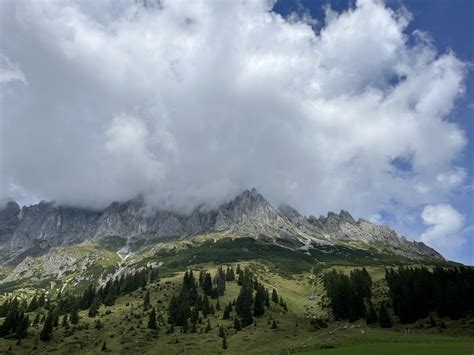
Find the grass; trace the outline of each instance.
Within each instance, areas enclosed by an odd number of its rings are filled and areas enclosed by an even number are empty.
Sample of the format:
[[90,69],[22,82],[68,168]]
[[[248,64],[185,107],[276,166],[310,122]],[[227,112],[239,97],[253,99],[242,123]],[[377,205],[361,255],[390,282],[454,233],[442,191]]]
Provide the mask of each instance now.
[[[145,254],[133,256],[126,261],[136,267],[143,266],[150,262],[161,262],[160,272],[161,280],[146,287],[151,291],[151,302],[162,319],[160,332],[156,334],[146,328],[147,314],[142,307],[145,290],[139,290],[129,295],[120,297],[113,307],[100,307],[100,316],[90,319],[85,311],[80,312],[80,323],[86,327],[67,337],[65,329],[60,326],[55,330],[52,341],[48,343],[39,342],[37,338],[42,326],[31,326],[28,338],[22,340],[21,345],[16,345],[16,339],[0,339],[0,354],[14,354],[31,353],[35,346],[38,353],[79,354],[99,354],[104,340],[111,354],[129,354],[140,349],[140,353],[149,354],[161,353],[165,354],[238,353],[285,354],[289,353],[324,354],[436,354],[446,353],[458,354],[471,353],[474,340],[474,320],[456,321],[444,320],[448,329],[430,328],[419,329],[415,324],[407,326],[412,332],[406,335],[403,326],[388,330],[368,327],[362,321],[350,324],[342,322],[330,324],[328,328],[315,330],[306,315],[324,316],[326,312],[320,302],[324,293],[321,282],[321,272],[333,267],[347,274],[355,267],[366,266],[374,281],[383,290],[384,265],[379,257],[361,251],[347,254],[345,249],[316,251],[309,255],[302,251],[294,251],[250,238],[236,238],[218,235],[203,237],[197,243],[185,241],[178,243],[178,248],[169,247],[158,250],[148,249]],[[200,332],[206,327],[206,319],[195,334],[182,334],[177,328],[174,334],[165,334],[166,309],[171,296],[179,291],[183,271],[189,267],[198,272],[201,267],[214,273],[218,264],[236,266],[237,261],[243,267],[248,265],[269,290],[275,288],[288,304],[289,312],[284,312],[281,307],[273,303],[265,315],[256,319],[257,326],[250,326],[235,334],[231,320],[222,320],[222,310],[209,317],[213,329],[208,333]],[[72,285],[79,276],[97,277],[105,272],[113,271],[119,259],[112,248],[101,249],[92,244],[70,250],[77,255],[98,255],[97,259],[84,271],[72,273],[57,283]],[[220,298],[221,308],[238,296],[239,286],[234,282],[227,282],[225,296]],[[228,350],[222,350],[222,339],[218,337],[218,327],[222,324],[227,331]],[[386,260],[388,265],[409,264],[405,260],[395,257]],[[40,284],[31,282],[27,287],[34,288],[40,286],[46,289],[51,280],[45,280]],[[96,331],[94,323],[98,318],[105,327]],[[270,329],[274,319],[278,322],[278,329]],[[18,284],[6,285],[12,292]],[[336,348],[321,350],[321,345]],[[378,258],[379,262],[373,263],[371,257]],[[35,314],[31,313],[30,320],[34,319]],[[354,257],[352,262],[347,261],[349,257]]]
[[[469,320],[462,325],[460,321],[452,322],[446,320],[447,328],[441,334],[437,328],[416,329],[416,333],[405,334],[404,329],[399,327],[387,330],[367,327],[363,321],[349,324],[344,322],[330,324],[328,328],[315,330],[304,315],[311,289],[309,282],[310,273],[306,272],[290,277],[269,271],[269,266],[261,262],[253,260],[241,263],[241,267],[250,266],[268,289],[275,287],[289,305],[289,312],[285,312],[281,307],[273,303],[264,316],[255,318],[257,326],[252,325],[236,333],[232,328],[232,320],[222,320],[222,310],[209,317],[212,327],[209,333],[200,332],[206,325],[206,318],[195,334],[182,334],[177,328],[173,334],[165,334],[166,310],[170,297],[180,291],[182,273],[176,273],[146,287],[151,292],[151,303],[162,317],[160,333],[156,334],[146,328],[147,314],[142,307],[145,290],[139,290],[129,295],[120,297],[114,306],[109,307],[101,306],[99,317],[89,318],[86,311],[80,311],[80,324],[87,325],[87,329],[78,330],[70,336],[65,335],[66,330],[60,325],[55,331],[51,342],[44,343],[36,339],[42,326],[31,326],[28,338],[22,340],[22,345],[16,345],[16,339],[0,339],[0,354],[15,354],[30,353],[36,345],[38,353],[79,354],[99,354],[104,340],[111,354],[127,354],[139,350],[144,354],[183,354],[222,353],[234,354],[243,353],[278,354],[297,353],[346,354],[368,353],[381,354],[426,354],[425,350],[436,355],[436,349],[442,349],[437,353],[461,354],[474,343],[474,328]],[[235,282],[227,282],[224,296],[219,299],[222,309],[224,305],[236,298],[240,288]],[[223,351],[222,346],[222,339],[218,337],[218,327],[222,324],[227,331],[228,350]],[[196,272],[202,267],[214,273],[216,269],[214,262],[203,264],[193,265],[192,269]],[[102,330],[95,330],[94,323],[98,318],[104,326]],[[335,345],[335,349],[319,350],[322,345]],[[278,322],[278,329],[271,329],[271,323],[274,319]],[[30,320],[36,315],[31,313]],[[415,329],[414,325],[408,327]]]
[[310,355],[314,354],[329,355],[371,355],[369,354],[392,355],[406,354],[417,355],[444,355],[448,354],[453,355],[471,355],[474,351],[474,342],[468,342],[464,343],[409,343],[387,343],[369,344],[341,347],[343,348],[325,349],[302,352],[298,352],[299,355]]

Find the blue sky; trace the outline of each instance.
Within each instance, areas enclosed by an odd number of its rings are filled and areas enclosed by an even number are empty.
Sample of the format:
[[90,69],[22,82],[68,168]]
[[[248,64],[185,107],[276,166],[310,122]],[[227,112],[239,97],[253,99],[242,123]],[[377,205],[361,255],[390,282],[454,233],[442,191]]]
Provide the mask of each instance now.
[[113,201],[130,199],[142,194],[151,205],[187,212],[201,203],[214,208],[247,188],[256,187],[272,204],[288,203],[306,215],[319,215],[346,209],[355,217],[387,224],[410,239],[422,240],[452,259],[473,264],[473,123],[474,101],[472,1],[399,1],[387,0],[329,1],[332,11],[322,11],[328,1],[277,1],[272,11],[267,0],[239,2],[168,0],[144,10],[134,0],[2,1],[0,1],[0,135],[0,200],[10,197],[24,204],[53,199],[60,204],[102,209]]
[[[406,30],[407,34],[416,30],[421,30],[429,34],[439,52],[454,51],[460,59],[474,66],[474,0],[433,0],[411,0],[407,1],[395,0],[388,0],[384,3],[395,10],[405,7],[412,15],[412,19]],[[470,265],[474,265],[474,70],[473,66],[467,73],[465,80],[465,93],[456,102],[454,108],[447,118],[451,121],[455,122],[462,128],[466,135],[468,141],[466,146],[459,158],[458,164],[466,169],[467,174],[465,184],[451,194],[446,202],[450,204],[465,216],[465,222],[464,233],[466,242],[463,247],[458,250],[454,259]],[[324,8],[329,4],[331,8],[339,12],[344,11],[354,6],[354,0],[334,0],[330,1],[308,0],[278,0],[273,9],[284,17],[293,12],[302,13],[306,12],[319,21],[315,26],[317,31],[324,22]],[[398,229],[415,240],[426,228],[421,218],[417,218],[415,223],[408,226],[401,224]],[[382,220],[389,224],[397,223],[390,216],[381,211]]]

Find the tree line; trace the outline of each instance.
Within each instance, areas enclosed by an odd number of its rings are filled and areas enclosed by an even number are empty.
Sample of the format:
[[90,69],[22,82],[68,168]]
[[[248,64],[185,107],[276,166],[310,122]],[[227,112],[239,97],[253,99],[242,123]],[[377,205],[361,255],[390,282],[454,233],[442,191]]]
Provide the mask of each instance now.
[[[348,320],[352,322],[362,318],[366,319],[367,324],[374,324],[378,323],[381,327],[392,327],[392,321],[384,303],[380,303],[377,311],[372,301],[372,280],[366,268],[352,270],[349,275],[346,275],[333,269],[333,270],[324,274],[323,282],[330,304],[333,316],[335,320]],[[314,326],[321,327],[317,322]]]
[[385,274],[385,279],[390,289],[390,296],[392,301],[394,314],[398,316],[401,323],[412,323],[419,319],[426,318],[430,313],[435,311],[440,317],[444,317],[448,316],[452,319],[458,319],[474,311],[474,269],[465,267],[453,268],[448,268],[436,267],[431,271],[424,267],[401,267],[397,270],[393,269],[386,269]]
[[[63,326],[74,325],[79,324],[79,310],[88,310],[89,317],[96,317],[101,305],[111,306],[120,295],[128,294],[140,288],[144,288],[149,283],[158,279],[157,269],[146,268],[137,272],[111,279],[102,287],[98,288],[92,283],[80,294],[58,292],[55,298],[46,297],[45,293],[35,294],[28,303],[26,298],[13,297],[5,300],[0,306],[0,317],[6,317],[0,327],[0,337],[14,337],[21,339],[27,337],[29,325],[42,323],[43,325],[40,335],[41,341],[49,341],[52,337],[54,327],[59,326],[59,318],[63,315]],[[28,313],[35,311],[36,315],[31,323]]]
[[[248,267],[242,270],[238,264],[235,273],[232,266],[224,270],[222,266],[218,267],[214,278],[209,272],[201,270],[198,277],[195,277],[193,271],[186,271],[183,277],[182,286],[178,295],[172,295],[168,307],[168,321],[169,325],[168,332],[173,332],[175,326],[180,326],[182,332],[196,332],[197,324],[203,323],[203,319],[219,310],[223,309],[222,319],[227,320],[233,319],[234,330],[239,331],[243,328],[253,323],[253,317],[259,317],[265,314],[266,309],[270,306],[270,300],[280,306],[285,310],[288,308],[282,297],[278,296],[277,291],[273,289],[271,297],[268,290],[257,279]],[[240,286],[239,294],[237,298],[225,305],[221,305],[219,297],[224,295],[226,287],[226,282],[235,282]],[[208,318],[205,332],[210,330],[210,322]],[[216,300],[215,305],[211,300]]]

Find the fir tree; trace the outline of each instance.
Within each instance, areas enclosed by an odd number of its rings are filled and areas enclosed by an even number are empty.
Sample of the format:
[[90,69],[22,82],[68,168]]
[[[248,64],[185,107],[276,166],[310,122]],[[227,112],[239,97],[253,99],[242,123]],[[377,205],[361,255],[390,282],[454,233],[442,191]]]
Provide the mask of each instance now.
[[241,326],[240,319],[237,317],[235,317],[234,320],[234,328],[236,331],[240,331],[241,330]]
[[230,319],[230,314],[229,305],[226,305],[223,313],[223,318],[224,320],[229,319]]
[[88,315],[89,313],[89,317],[95,317],[98,313],[100,306],[100,300],[98,296],[96,296],[90,305]]
[[157,330],[158,328],[156,317],[156,313],[155,308],[152,308],[150,313],[149,314],[148,324],[148,328],[153,330]]
[[252,316],[253,294],[253,282],[248,273],[245,277],[236,302],[236,312],[240,319],[242,328],[250,325],[253,321]]
[[224,350],[228,348],[227,343],[226,336],[225,332],[222,338],[223,339],[222,342],[222,347]]
[[28,307],[27,311],[30,312],[34,312],[38,307],[38,302],[36,294],[32,299]]
[[209,300],[207,296],[208,295],[204,295],[202,303],[202,313],[204,317],[205,317],[212,312],[211,311]]
[[254,308],[254,315],[257,316],[262,316],[265,312],[265,290],[263,286],[263,285],[258,284],[255,296],[253,308]]
[[388,328],[392,327],[392,321],[390,316],[384,304],[382,302],[379,308],[378,317],[380,327],[384,328]]
[[77,307],[74,305],[71,310],[70,315],[70,320],[71,324],[77,325],[79,322],[79,316]]
[[143,308],[146,312],[150,306],[150,292],[148,289],[144,297],[143,306]]
[[29,322],[29,316],[24,314],[22,311],[18,318],[18,323],[15,330],[16,335],[19,340],[23,338],[26,338],[28,332]]
[[376,324],[378,321],[378,317],[374,306],[372,302],[369,299],[368,303],[368,307],[366,319],[366,322],[369,326],[369,324]]
[[223,338],[225,337],[225,333],[223,325],[222,324],[219,328],[219,337]]
[[51,340],[53,332],[53,312],[49,311],[42,329],[40,333],[40,340],[46,342]]
[[273,302],[278,304],[279,303],[279,299],[276,289],[274,288],[272,292],[272,300]]
[[211,275],[208,273],[206,273],[203,284],[203,291],[205,295],[210,296],[212,292],[213,287],[212,286],[212,282]]

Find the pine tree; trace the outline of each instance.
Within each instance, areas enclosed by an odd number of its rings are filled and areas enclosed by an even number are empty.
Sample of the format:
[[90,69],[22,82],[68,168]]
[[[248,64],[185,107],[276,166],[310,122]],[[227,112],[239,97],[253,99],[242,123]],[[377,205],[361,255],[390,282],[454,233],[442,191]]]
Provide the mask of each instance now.
[[378,322],[378,317],[374,306],[372,302],[369,299],[368,303],[368,307],[366,319],[366,323],[369,325],[370,324],[374,324]]
[[378,317],[380,327],[384,328],[388,328],[392,327],[392,321],[390,316],[384,304],[382,302],[379,308]]
[[237,317],[235,317],[234,320],[234,328],[236,331],[240,331],[241,330],[241,326],[240,319]]
[[222,338],[223,339],[222,343],[222,346],[224,350],[228,348],[227,343],[226,337],[225,332]]
[[59,323],[59,307],[54,307],[53,310],[53,327],[58,327]]
[[253,323],[252,313],[253,297],[253,282],[248,273],[244,278],[243,283],[236,301],[236,312],[240,319],[242,327],[245,327]]
[[204,295],[202,305],[202,313],[204,317],[205,317],[212,312],[211,311],[209,300],[207,296],[208,295]]
[[51,340],[53,332],[53,312],[49,311],[47,316],[43,327],[40,333],[40,340],[43,341],[47,342],[47,341]]
[[232,266],[228,267],[227,266],[226,273],[226,281],[234,281],[235,279],[234,271],[232,267]]
[[104,341],[102,347],[101,346],[101,351],[105,352],[106,351],[108,350],[106,343],[106,341]]
[[211,324],[209,319],[208,318],[207,324],[205,330],[206,333],[210,331],[211,329]]
[[66,315],[64,315],[62,319],[62,321],[61,325],[64,327],[68,327],[68,316]]
[[278,329],[278,328],[277,324],[275,320],[273,320],[272,324],[271,329]]
[[158,328],[156,317],[156,312],[154,306],[151,310],[151,311],[149,314],[148,324],[148,328],[153,330],[157,330]]
[[71,324],[77,325],[79,322],[79,317],[78,310],[76,306],[77,305],[74,305],[71,310],[70,315],[70,320]]
[[27,309],[28,312],[32,312],[35,311],[38,307],[37,295],[36,297],[36,294],[32,299]]
[[208,273],[206,273],[203,284],[203,291],[205,295],[210,296],[212,292],[212,282],[211,275]]
[[150,292],[148,289],[144,297],[143,308],[146,312],[150,306]]
[[230,306],[226,305],[223,313],[223,319],[225,319],[223,320],[230,319],[230,312],[229,307]]
[[272,300],[273,302],[278,304],[279,303],[279,299],[276,289],[274,288],[272,292]]
[[89,313],[89,317],[95,317],[98,313],[100,306],[100,300],[98,296],[96,296],[90,305],[88,315]]
[[219,298],[217,298],[217,300],[215,310],[219,311],[221,308],[219,300]]
[[26,338],[28,332],[29,322],[29,316],[24,314],[22,311],[18,318],[18,323],[15,330],[16,335],[19,340],[23,338]]
[[189,324],[187,319],[186,318],[183,322],[182,327],[182,331],[183,333],[187,333],[189,328]]
[[40,313],[37,313],[33,321],[33,325],[37,325],[39,323],[40,319]]
[[222,324],[219,328],[219,337],[223,338],[225,337],[225,333],[223,325]]
[[179,306],[177,298],[173,295],[171,298],[168,308],[168,323],[171,324],[175,324],[177,318]]
[[254,311],[254,315],[257,316],[262,316],[265,312],[265,290],[263,286],[259,284],[256,291],[254,301],[254,307],[253,305]]

